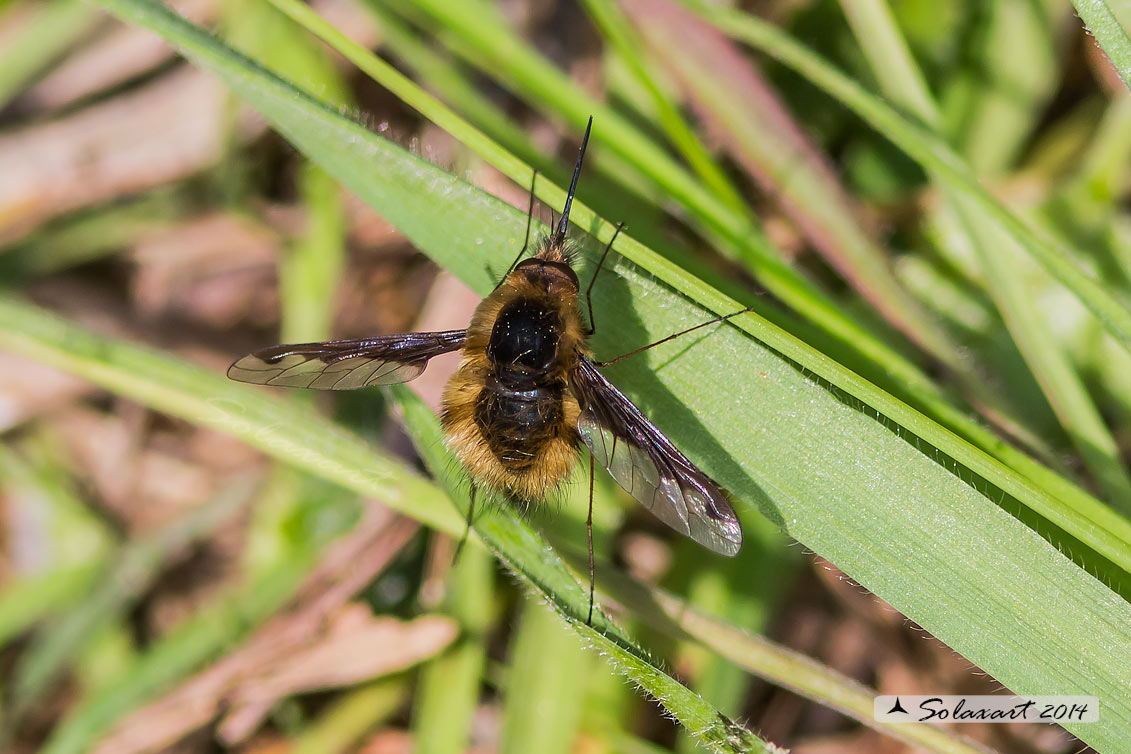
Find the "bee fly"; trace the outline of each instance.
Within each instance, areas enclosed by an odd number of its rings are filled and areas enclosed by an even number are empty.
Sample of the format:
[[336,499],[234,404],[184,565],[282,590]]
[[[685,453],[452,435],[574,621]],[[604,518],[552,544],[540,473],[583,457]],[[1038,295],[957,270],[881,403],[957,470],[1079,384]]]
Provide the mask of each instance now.
[[[573,250],[566,240],[569,213],[593,120],[589,119],[561,216],[554,230],[540,242],[534,257],[523,260],[526,244],[492,293],[479,304],[467,329],[270,347],[242,357],[227,370],[230,378],[248,383],[329,390],[342,390],[406,382],[420,375],[432,356],[462,349],[462,362],[444,391],[441,422],[450,446],[472,480],[468,521],[470,525],[477,487],[485,487],[522,501],[538,501],[569,476],[577,460],[579,441],[590,451],[590,508],[589,512],[590,622],[593,608],[592,495],[594,462],[603,465],[623,488],[667,525],[716,553],[734,557],[743,543],[740,525],[722,488],[686,458],[652,422],[597,369],[694,330],[745,312],[718,317],[607,362],[594,361],[587,341],[595,330],[589,297],[597,271],[585,292],[589,326],[583,321],[579,305],[579,280],[572,267]],[[597,266],[598,272],[613,244],[611,239]],[[533,208],[533,186],[527,223],[527,240]]]

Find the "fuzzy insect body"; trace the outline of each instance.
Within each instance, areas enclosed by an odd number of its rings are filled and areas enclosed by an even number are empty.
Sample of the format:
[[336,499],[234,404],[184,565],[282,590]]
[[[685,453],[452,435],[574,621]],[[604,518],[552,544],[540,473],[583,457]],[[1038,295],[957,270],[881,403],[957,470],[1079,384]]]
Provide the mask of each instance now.
[[[560,220],[530,258],[514,263],[494,291],[479,304],[467,329],[271,347],[240,358],[228,369],[230,378],[250,383],[337,390],[406,382],[422,373],[431,357],[460,349],[463,360],[444,391],[441,420],[448,445],[471,477],[473,490],[484,486],[522,502],[540,501],[572,473],[582,444],[587,447],[595,464],[603,465],[619,485],[670,527],[719,554],[734,556],[741,548],[742,530],[724,491],[675,447],[637,407],[601,374],[587,343],[593,327],[591,307],[588,327],[579,307],[580,290],[566,238],[570,208],[589,135],[587,127]],[[744,310],[703,323],[691,330],[741,314]],[[679,333],[634,351],[628,356],[684,334]]]
[[563,247],[551,237],[545,240],[534,257],[518,264],[476,309],[468,329],[461,364],[444,392],[441,420],[451,449],[476,483],[527,501],[538,501],[568,477],[576,463],[580,439],[577,429],[581,408],[569,388],[569,378],[579,358],[589,354],[578,302],[579,285]]

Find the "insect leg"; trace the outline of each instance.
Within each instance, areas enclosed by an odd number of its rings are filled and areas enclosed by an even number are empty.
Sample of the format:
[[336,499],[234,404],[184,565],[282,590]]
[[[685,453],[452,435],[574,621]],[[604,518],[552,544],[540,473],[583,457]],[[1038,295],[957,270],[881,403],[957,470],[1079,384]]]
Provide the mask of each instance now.
[[588,553],[589,561],[589,609],[586,624],[591,627],[594,604],[595,578],[595,572],[593,538],[592,524],[594,481],[594,468],[595,462],[591,449],[589,455],[590,459],[589,480],[589,504],[587,520]]
[[473,520],[475,503],[477,491],[476,485],[473,482],[470,487],[468,511],[466,517],[466,525],[464,534],[458,543],[453,558],[453,562],[458,559],[464,545],[468,539]]
[[587,332],[587,336],[592,336],[595,332],[595,322],[591,302],[591,291],[594,285],[596,279],[614,242],[624,226],[624,222],[619,222],[613,236],[607,244],[600,258],[586,291],[586,300],[589,318],[589,328]]
[[505,279],[507,274],[515,267],[525,254],[529,244],[529,240],[533,211],[535,200],[535,184],[538,174],[538,170],[533,170],[529,194],[528,213],[523,247],[509,266],[496,287]]
[[715,317],[707,321],[673,334],[647,345],[641,347],[608,361],[593,361],[597,366],[602,367],[611,365],[659,345],[701,328],[726,320],[739,315],[753,311],[753,307],[748,307],[728,314]]

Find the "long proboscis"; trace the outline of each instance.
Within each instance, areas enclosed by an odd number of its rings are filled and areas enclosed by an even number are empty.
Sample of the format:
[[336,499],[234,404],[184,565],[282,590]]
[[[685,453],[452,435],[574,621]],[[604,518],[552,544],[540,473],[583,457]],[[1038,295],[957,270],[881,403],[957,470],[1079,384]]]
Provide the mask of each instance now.
[[577,160],[561,216],[557,227],[554,233],[555,240],[559,242],[564,241],[567,230],[570,211],[581,169],[594,117],[590,116],[582,139]]

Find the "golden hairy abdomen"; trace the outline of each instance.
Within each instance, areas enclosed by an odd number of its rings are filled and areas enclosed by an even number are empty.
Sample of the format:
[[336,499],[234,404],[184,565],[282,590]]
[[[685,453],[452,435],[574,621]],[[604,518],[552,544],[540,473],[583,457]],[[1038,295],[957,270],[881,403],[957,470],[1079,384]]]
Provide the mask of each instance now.
[[[498,452],[498,437],[488,437],[476,416],[476,406],[484,389],[485,355],[465,353],[464,360],[446,387],[443,399],[442,421],[448,444],[475,483],[527,500],[541,499],[570,475],[577,459],[578,436],[576,429],[580,408],[569,391],[562,391],[561,419],[532,429],[523,442]],[[521,464],[513,461],[518,456],[522,457]]]
[[[540,499],[570,476],[577,459],[579,405],[566,386],[567,377],[585,343],[576,295],[551,297],[547,291],[531,284],[519,274],[512,272],[502,285],[480,303],[471,321],[460,367],[445,388],[441,420],[448,444],[475,483],[527,500]],[[493,375],[487,352],[493,326],[503,308],[519,298],[539,298],[562,313],[562,330],[559,342],[560,357],[554,368],[546,374],[546,384],[560,385],[560,405],[544,405],[547,421],[524,426],[522,438],[514,436],[515,426],[498,427],[509,432],[492,431],[490,424],[483,426],[483,411],[476,418],[478,406],[487,384]]]

